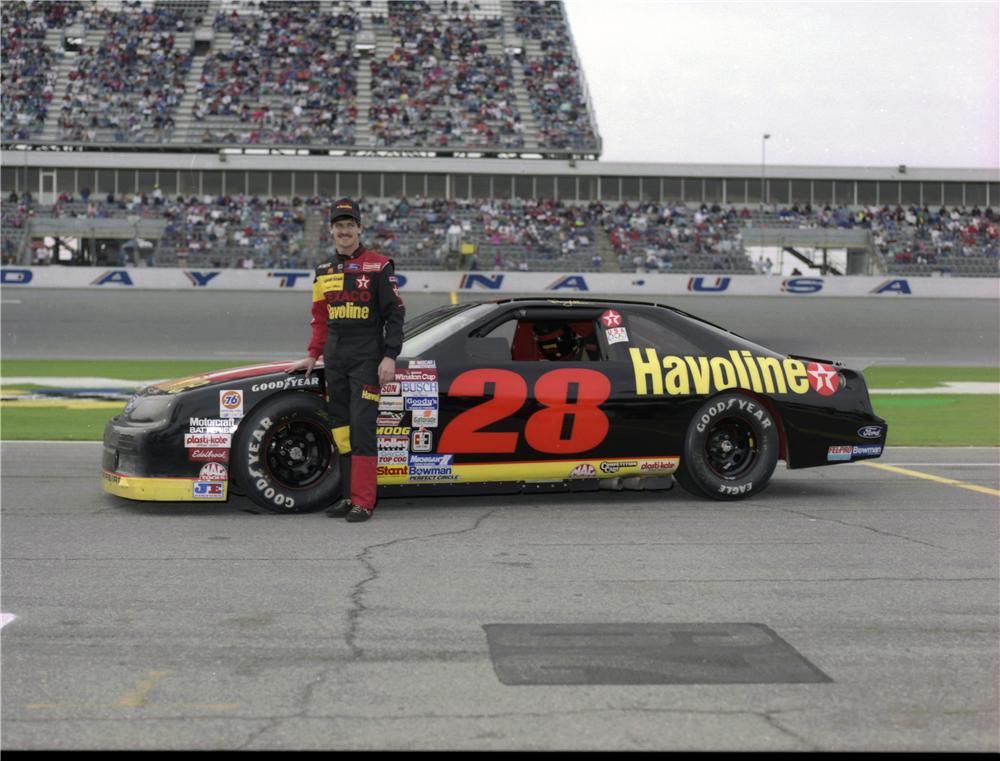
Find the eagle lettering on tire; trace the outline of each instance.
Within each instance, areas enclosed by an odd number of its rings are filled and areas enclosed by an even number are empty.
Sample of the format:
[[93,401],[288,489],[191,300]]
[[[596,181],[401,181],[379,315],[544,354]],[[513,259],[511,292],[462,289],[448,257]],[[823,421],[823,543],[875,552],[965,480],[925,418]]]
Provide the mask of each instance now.
[[761,492],[768,484],[777,462],[779,446],[778,423],[768,409],[756,397],[736,392],[722,394],[707,401],[695,414],[685,435],[683,453],[677,476],[680,485],[693,494],[721,500],[738,500]]
[[311,392],[290,392],[272,397],[256,407],[243,419],[233,446],[231,475],[254,502],[266,510],[277,513],[297,513],[320,509],[331,503],[339,493],[339,471],[322,398]]

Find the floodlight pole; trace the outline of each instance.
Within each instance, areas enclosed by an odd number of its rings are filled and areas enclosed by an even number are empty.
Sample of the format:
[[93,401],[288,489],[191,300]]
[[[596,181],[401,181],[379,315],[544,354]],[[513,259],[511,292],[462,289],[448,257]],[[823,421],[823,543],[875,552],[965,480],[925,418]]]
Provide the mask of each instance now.
[[766,141],[771,137],[770,133],[763,133],[761,142],[762,148],[761,171],[761,190],[760,207],[761,213],[763,216],[766,194]]

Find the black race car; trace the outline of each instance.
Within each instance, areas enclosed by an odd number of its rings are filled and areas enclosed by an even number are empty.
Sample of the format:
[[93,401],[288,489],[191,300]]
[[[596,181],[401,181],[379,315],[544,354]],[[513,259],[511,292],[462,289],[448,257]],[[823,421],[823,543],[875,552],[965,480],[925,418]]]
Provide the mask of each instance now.
[[[887,423],[874,415],[862,374],[823,359],[782,355],[675,308],[652,303],[516,298],[445,306],[408,321],[394,381],[381,387],[378,427],[378,495],[482,493],[605,488],[669,488],[673,475],[689,493],[723,500],[743,499],[764,490],[780,458],[792,469],[880,457],[886,439]],[[326,507],[340,495],[339,468],[326,417],[323,372],[288,374],[289,361],[199,375],[149,386],[136,395],[105,427],[102,484],[109,493],[136,500],[225,501],[231,488],[272,512],[303,512]]]

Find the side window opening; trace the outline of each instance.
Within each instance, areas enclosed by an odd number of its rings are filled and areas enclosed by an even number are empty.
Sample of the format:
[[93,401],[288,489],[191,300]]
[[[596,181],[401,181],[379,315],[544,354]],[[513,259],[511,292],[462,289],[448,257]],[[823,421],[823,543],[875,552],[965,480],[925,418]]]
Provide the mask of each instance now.
[[512,340],[512,358],[516,361],[599,361],[603,359],[593,319],[554,319],[528,316],[517,321]]

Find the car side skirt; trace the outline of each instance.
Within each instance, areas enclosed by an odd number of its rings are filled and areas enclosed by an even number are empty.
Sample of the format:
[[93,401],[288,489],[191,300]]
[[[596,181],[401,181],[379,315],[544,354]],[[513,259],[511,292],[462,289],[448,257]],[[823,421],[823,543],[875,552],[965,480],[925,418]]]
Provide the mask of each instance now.
[[103,469],[102,474],[102,483],[104,491],[116,496],[137,501],[174,501],[179,502],[198,501],[221,502],[228,498],[228,481],[210,481],[188,478],[163,478],[130,476]]
[[417,469],[403,465],[378,465],[378,482],[379,486],[402,485],[414,485],[420,483],[454,483],[560,481],[571,479],[594,479],[639,476],[662,476],[673,475],[679,464],[679,456],[657,456],[659,457],[604,458],[511,462],[462,463],[429,469]]

